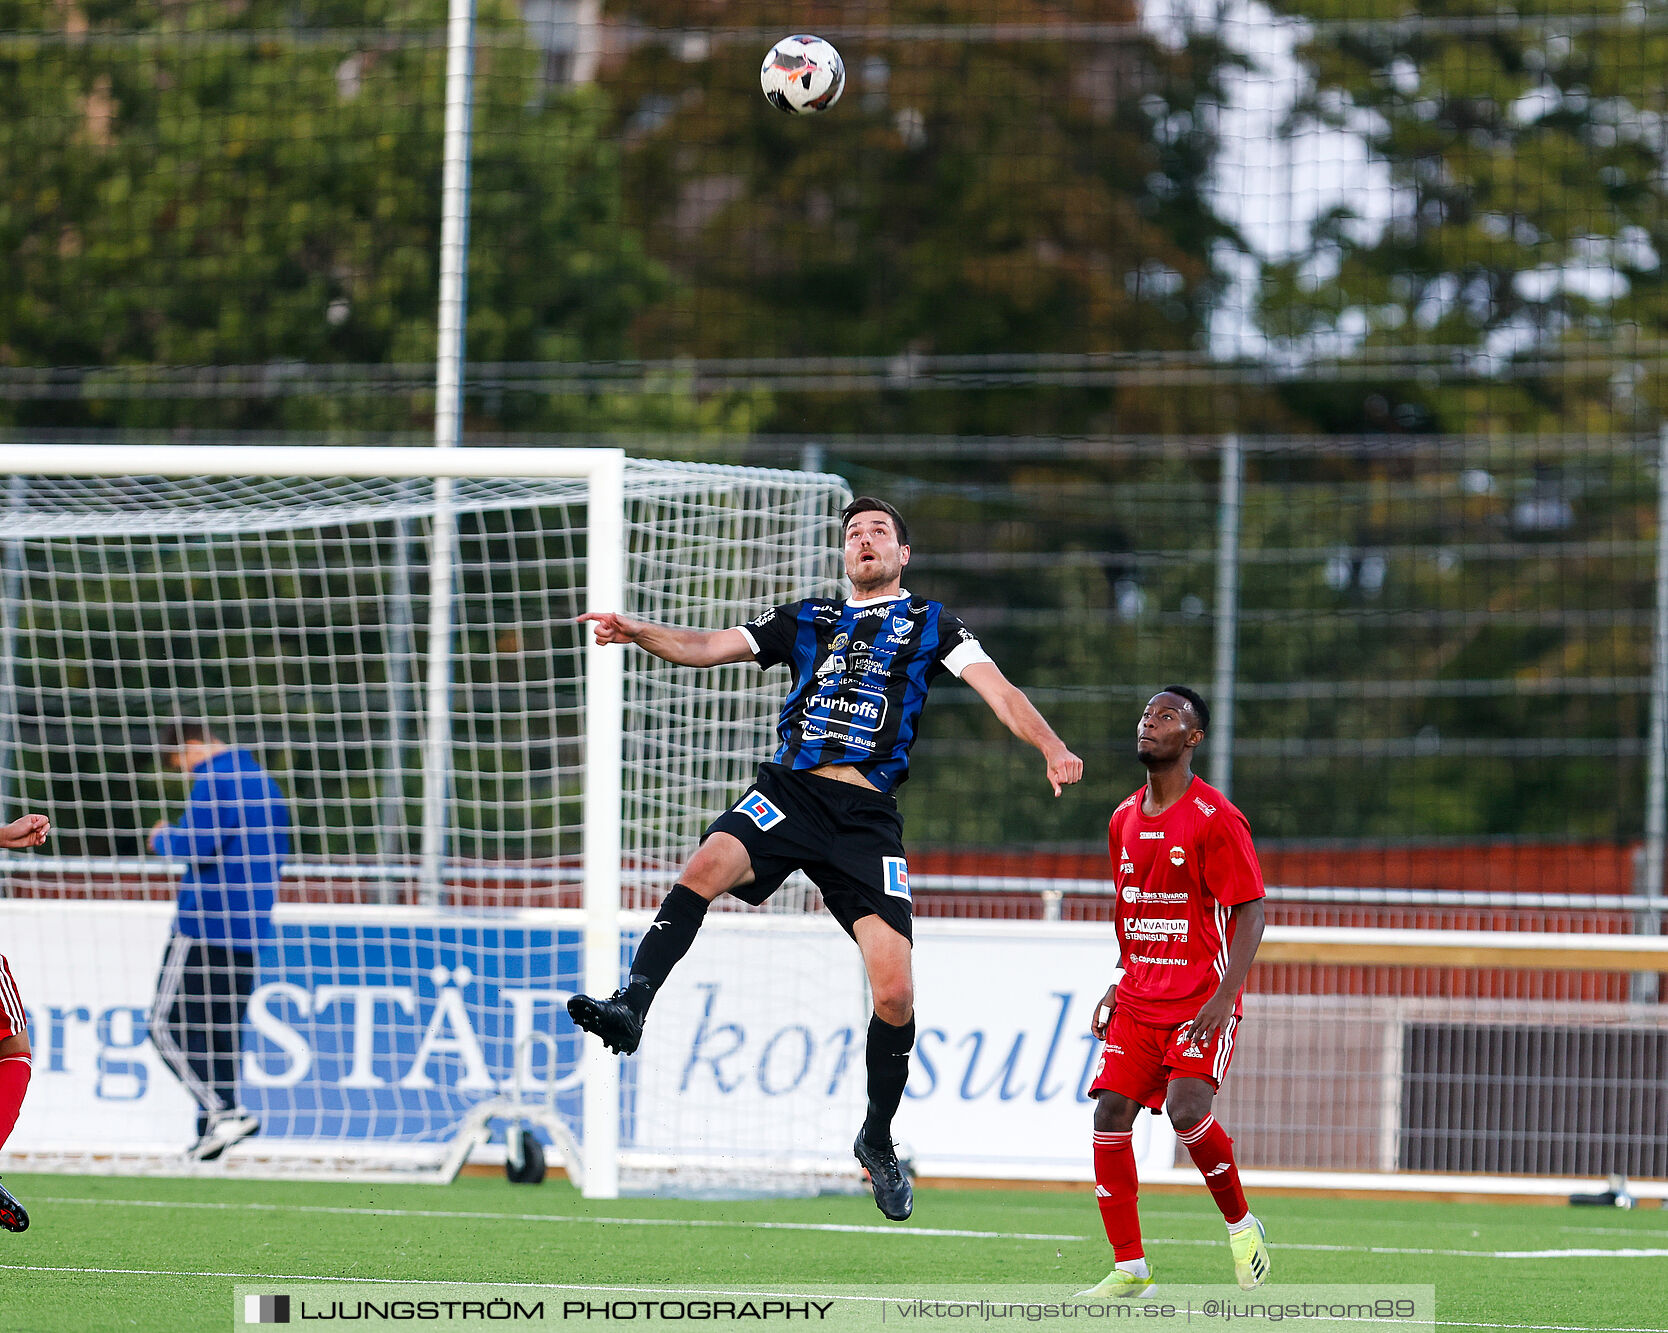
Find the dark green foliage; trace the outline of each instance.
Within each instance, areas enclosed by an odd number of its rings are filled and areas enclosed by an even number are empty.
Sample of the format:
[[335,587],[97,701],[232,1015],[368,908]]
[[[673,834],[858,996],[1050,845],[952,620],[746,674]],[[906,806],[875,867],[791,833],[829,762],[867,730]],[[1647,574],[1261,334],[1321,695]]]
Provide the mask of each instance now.
[[[1234,794],[1262,838],[1400,840],[1438,838],[1633,839],[1641,834],[1655,531],[1655,440],[1601,449],[1362,442],[1358,450],[1261,443],[1247,450],[1241,515]],[[1059,733],[1087,762],[1085,783],[1054,799],[1035,753],[1009,736],[972,692],[946,683],[935,691],[902,800],[916,844],[944,852],[1019,845],[1092,848],[1112,805],[1144,780],[1131,746],[1141,703],[1162,685],[1179,680],[1214,696],[1218,467],[1213,450],[1148,447],[1123,458],[1061,465],[850,467],[853,484],[898,503],[910,521],[916,558],[906,583],[966,616],[1006,673],[1032,693]],[[1216,772],[1209,740],[1195,769]]]
[[[643,350],[659,355],[774,357],[1031,354],[1186,349],[1197,345],[1219,286],[1211,247],[1231,238],[1202,195],[1215,144],[1204,108],[1216,95],[1226,53],[1209,39],[1172,53],[1135,29],[1135,8],[1122,0],[1077,0],[1038,16],[970,0],[952,5],[891,5],[887,23],[946,25],[933,39],[838,31],[845,13],[825,15],[849,69],[848,93],[827,115],[799,119],[773,113],[758,91],[757,66],[766,44],[722,34],[692,57],[677,36],[646,45],[602,76],[619,112],[631,220],[683,282],[673,298],[655,304],[640,325]],[[832,396],[811,390],[783,394],[757,426],[791,430],[821,419],[840,428],[993,433],[1080,429],[1131,408],[1102,389]],[[953,25],[1023,20],[1128,25],[1107,40],[958,41]],[[638,3],[630,11],[668,29],[707,22],[691,5]],[[725,5],[724,23],[767,30],[782,19],[778,8],[755,2]]]
[[[82,402],[32,403],[16,410],[20,424],[62,424],[404,428],[426,421],[431,402],[347,386],[333,394],[281,396],[285,367],[294,363],[426,366],[435,359],[446,6],[371,3],[296,13],[290,5],[102,5],[87,10],[85,36],[60,5],[10,3],[0,18],[0,249],[12,257],[0,286],[0,364],[15,366],[272,366],[278,395],[252,388],[205,401],[99,396],[95,374]],[[559,89],[542,76],[542,59],[510,5],[483,5],[475,93],[469,355],[484,362],[621,356],[635,312],[667,291],[666,275],[622,224],[618,152],[604,137],[607,104],[595,89]],[[521,412],[525,420],[550,426],[609,423],[621,414],[605,405],[568,404],[556,413]],[[653,424],[684,423],[688,417],[660,404]]]

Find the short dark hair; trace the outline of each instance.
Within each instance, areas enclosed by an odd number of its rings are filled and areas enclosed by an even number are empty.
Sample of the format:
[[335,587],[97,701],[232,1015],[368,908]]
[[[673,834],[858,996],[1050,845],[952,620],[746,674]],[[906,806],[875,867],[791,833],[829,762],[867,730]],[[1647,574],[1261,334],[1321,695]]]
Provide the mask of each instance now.
[[206,721],[190,718],[175,718],[163,724],[156,732],[156,748],[163,753],[170,753],[178,750],[187,742],[209,743],[218,739]]
[[1208,730],[1210,715],[1210,709],[1201,695],[1189,687],[1182,685],[1167,685],[1160,692],[1176,695],[1185,700],[1195,714],[1199,730]]
[[841,514],[841,531],[843,539],[852,519],[859,514],[870,512],[880,512],[886,514],[893,522],[900,545],[907,545],[909,541],[907,524],[897,509],[886,501],[870,496],[862,496],[855,499],[845,507]]

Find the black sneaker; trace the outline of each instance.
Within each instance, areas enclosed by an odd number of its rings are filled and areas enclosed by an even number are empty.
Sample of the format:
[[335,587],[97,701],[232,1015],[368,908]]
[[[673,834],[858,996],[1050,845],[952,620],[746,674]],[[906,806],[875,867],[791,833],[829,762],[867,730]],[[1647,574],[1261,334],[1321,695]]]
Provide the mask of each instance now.
[[217,1113],[210,1117],[207,1128],[195,1143],[186,1150],[187,1159],[201,1161],[215,1161],[231,1146],[260,1132],[260,1121],[241,1108]]
[[0,1183],[0,1227],[13,1232],[23,1232],[29,1227],[29,1217],[26,1208]]
[[905,1220],[912,1214],[913,1192],[909,1178],[896,1154],[894,1145],[889,1141],[880,1147],[869,1144],[860,1130],[853,1147],[855,1157],[865,1169],[879,1210],[890,1220]]
[[626,990],[621,988],[604,1001],[584,995],[575,995],[567,1002],[567,1012],[576,1026],[599,1037],[609,1049],[619,1054],[629,1055],[637,1049],[642,1036],[643,1020],[625,1001]]

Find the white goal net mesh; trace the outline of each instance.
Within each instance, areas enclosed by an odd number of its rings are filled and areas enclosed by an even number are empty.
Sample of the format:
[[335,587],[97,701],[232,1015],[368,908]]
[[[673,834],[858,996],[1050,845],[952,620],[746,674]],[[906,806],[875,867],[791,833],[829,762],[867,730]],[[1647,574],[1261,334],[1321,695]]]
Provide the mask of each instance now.
[[[154,1002],[181,885],[216,868],[151,848],[152,825],[185,818],[204,775],[174,773],[158,746],[170,721],[197,721],[270,774],[287,805],[292,838],[233,1066],[236,1096],[262,1127],[215,1169],[284,1170],[287,1163],[433,1164],[474,1111],[538,1103],[583,1141],[580,1042],[561,1006],[583,977],[586,679],[587,562],[592,532],[584,477],[455,480],[446,499],[454,535],[445,653],[431,653],[431,544],[438,496],[431,480],[103,477],[0,480],[0,813],[39,810],[53,819],[53,839],[37,852],[0,854],[0,938],[29,1012],[37,1075],[8,1154],[29,1161],[72,1155],[117,1166],[173,1163],[196,1134],[198,1105],[151,1038]],[[838,588],[840,480],[823,475],[627,460],[624,479],[626,612],[704,629],[736,624],[760,607]],[[712,817],[745,786],[768,748],[782,687],[749,665],[702,673],[672,668],[634,649],[626,664],[620,835],[625,949]],[[441,800],[425,789],[424,748],[437,721],[424,689],[438,659],[449,671]],[[644,1108],[630,1064],[623,1085],[621,1149],[632,1152]],[[679,1124],[693,1134],[724,1115],[695,1095]]]

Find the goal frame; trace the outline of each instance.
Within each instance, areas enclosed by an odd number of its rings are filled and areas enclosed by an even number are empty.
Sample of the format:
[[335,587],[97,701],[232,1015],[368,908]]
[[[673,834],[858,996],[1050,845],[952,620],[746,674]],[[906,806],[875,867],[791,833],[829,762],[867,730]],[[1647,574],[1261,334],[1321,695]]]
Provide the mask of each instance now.
[[[625,451],[619,448],[536,448],[408,446],[0,445],[0,475],[67,477],[134,476],[177,478],[228,476],[371,479],[578,478],[586,483],[587,544],[585,602],[587,611],[620,610],[626,598]],[[591,992],[614,990],[620,974],[621,836],[625,665],[623,656],[591,641],[585,644],[584,790],[581,841],[584,925],[583,984]],[[444,755],[450,736],[451,515],[441,492],[436,503],[436,534],[431,546],[431,629],[424,704],[428,724],[422,764],[425,807],[444,801]],[[612,1198],[619,1194],[620,1062],[599,1043],[586,1042],[583,1057],[584,1161],[573,1163],[585,1197]],[[438,888],[442,854],[437,820],[426,819],[422,861],[424,886]],[[440,1178],[449,1180],[457,1171],[442,1166]],[[473,1141],[473,1129],[466,1126],[459,1138]]]

